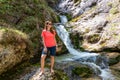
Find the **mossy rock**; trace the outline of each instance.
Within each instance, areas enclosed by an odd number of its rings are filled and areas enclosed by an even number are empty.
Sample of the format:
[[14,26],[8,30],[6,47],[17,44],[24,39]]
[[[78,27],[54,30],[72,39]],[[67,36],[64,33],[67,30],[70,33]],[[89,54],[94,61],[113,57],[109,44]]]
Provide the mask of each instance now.
[[65,14],[69,22],[72,18],[72,15],[68,13],[64,14],[64,16]]
[[114,9],[114,7],[110,9],[110,13],[113,14],[119,13],[118,8],[116,6]]
[[88,42],[94,44],[92,43],[97,43],[98,42],[100,38],[99,34],[94,34],[87,37]]
[[58,70],[55,71],[54,80],[69,80],[69,79],[65,73],[62,72],[64,71]]
[[111,6],[112,8],[113,4],[112,2],[108,2],[107,4],[110,8]]
[[110,58],[109,60],[109,64],[110,66],[118,63],[119,61],[120,63],[120,55],[118,55],[118,56],[114,58]]
[[81,2],[81,0],[74,0],[74,4],[75,3],[79,2],[77,1]]
[[116,61],[117,59],[120,63],[120,55],[116,57]]
[[89,68],[85,67],[76,67],[76,68],[72,70],[73,74],[79,75],[80,77],[85,78],[91,77],[93,75],[93,71]]
[[9,70],[15,66],[23,61],[28,60],[33,56],[33,50],[32,43],[29,39],[29,36],[28,36],[24,33],[20,31],[15,29],[5,28],[0,28],[0,74]]
[[75,49],[80,49],[81,51],[85,51],[83,47],[80,45],[82,45],[83,37],[84,36],[82,36],[78,33],[70,33],[70,37],[71,41],[74,46]]

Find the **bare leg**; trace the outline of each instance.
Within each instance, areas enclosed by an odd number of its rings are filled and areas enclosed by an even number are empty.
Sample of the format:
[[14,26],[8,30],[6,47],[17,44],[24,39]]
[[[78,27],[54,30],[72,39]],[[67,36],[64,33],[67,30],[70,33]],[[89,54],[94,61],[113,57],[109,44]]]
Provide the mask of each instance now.
[[40,74],[41,76],[44,72],[44,68],[46,55],[43,55],[42,53],[41,58],[41,69]]
[[53,70],[54,66],[54,56],[51,56],[51,71],[53,74],[54,70],[54,68]]

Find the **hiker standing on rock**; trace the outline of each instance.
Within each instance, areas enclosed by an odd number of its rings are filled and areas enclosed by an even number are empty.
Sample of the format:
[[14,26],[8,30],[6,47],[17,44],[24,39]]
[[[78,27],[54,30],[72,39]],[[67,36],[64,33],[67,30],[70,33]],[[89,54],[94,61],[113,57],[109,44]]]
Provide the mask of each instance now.
[[46,21],[45,24],[45,26],[41,34],[43,42],[44,47],[41,55],[41,67],[40,74],[41,76],[44,72],[44,68],[45,60],[48,50],[50,52],[51,62],[51,70],[50,68],[51,73],[54,73],[54,68],[53,70],[54,64],[54,57],[56,53],[56,45],[57,45],[55,37],[56,33],[52,26],[52,22],[50,21]]

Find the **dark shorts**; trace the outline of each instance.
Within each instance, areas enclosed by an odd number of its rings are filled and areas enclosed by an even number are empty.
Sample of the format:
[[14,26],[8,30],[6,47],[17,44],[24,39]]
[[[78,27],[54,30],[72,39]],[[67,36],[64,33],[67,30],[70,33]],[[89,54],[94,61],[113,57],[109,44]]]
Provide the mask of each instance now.
[[48,55],[47,54],[49,51],[51,56],[55,56],[56,54],[56,46],[52,46],[54,47],[47,47],[47,52],[44,52],[44,50],[42,50],[42,54]]

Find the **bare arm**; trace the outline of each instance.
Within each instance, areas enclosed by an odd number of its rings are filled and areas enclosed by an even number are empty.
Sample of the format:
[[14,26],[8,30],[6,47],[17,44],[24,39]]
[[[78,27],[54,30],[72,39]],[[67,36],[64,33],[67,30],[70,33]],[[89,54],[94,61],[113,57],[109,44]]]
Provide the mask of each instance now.
[[42,35],[42,40],[44,48],[44,50],[43,48],[44,52],[47,52],[47,49],[45,44],[44,37]]
[[57,43],[55,35],[56,35],[56,31],[54,29],[54,39],[56,44],[56,48],[58,46]]
[[42,40],[44,48],[46,48],[45,41],[44,42],[44,37],[42,37]]

